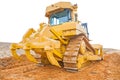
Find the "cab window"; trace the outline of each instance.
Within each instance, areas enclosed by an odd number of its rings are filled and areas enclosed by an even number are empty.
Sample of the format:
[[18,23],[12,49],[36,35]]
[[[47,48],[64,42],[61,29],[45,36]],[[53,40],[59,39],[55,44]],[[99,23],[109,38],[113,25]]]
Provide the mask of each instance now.
[[64,9],[63,11],[55,13],[50,16],[50,25],[56,25],[61,24],[67,22],[69,22],[71,20],[71,16],[70,12],[72,12],[68,9]]

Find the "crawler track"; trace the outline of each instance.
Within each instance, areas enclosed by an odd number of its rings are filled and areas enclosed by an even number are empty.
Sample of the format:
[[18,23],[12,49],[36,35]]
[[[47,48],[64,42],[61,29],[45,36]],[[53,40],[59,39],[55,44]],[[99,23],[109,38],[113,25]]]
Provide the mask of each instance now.
[[64,68],[69,71],[74,71],[72,72],[80,70],[78,68],[78,56],[81,55],[81,56],[83,55],[78,53],[80,53],[80,49],[81,43],[83,40],[85,42],[85,46],[86,50],[88,50],[94,53],[94,48],[90,45],[88,39],[84,36],[86,35],[79,35],[75,36],[71,38],[66,50],[66,53],[65,51],[63,60],[64,64]]

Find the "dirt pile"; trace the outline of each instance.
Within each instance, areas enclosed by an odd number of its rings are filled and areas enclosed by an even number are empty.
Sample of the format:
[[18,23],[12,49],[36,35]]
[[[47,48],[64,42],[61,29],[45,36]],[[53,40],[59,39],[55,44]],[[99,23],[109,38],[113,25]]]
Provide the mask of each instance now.
[[[8,57],[12,56],[10,52],[10,44],[12,43],[0,42],[0,58]],[[17,50],[17,54],[18,52],[20,56],[21,55],[25,52],[21,49]]]
[[[37,64],[31,62],[27,60],[26,56],[21,55],[22,59],[23,60],[19,61],[17,60],[12,57],[9,56],[11,56],[9,48],[10,44],[11,43],[0,43],[0,80],[120,80],[120,50],[110,49],[104,49],[104,52],[108,54],[105,54],[104,56],[104,60],[102,61],[93,62],[89,65],[81,69],[79,72],[73,73],[65,71],[65,69],[56,67],[54,66],[48,65],[44,66],[40,66]],[[23,52],[22,50],[18,51],[18,52],[22,54]]]
[[10,44],[11,43],[6,43],[0,42],[0,58],[7,57],[11,56],[9,48]]
[[18,61],[13,58],[6,58],[0,59],[0,80],[120,80],[120,54],[116,53],[112,53],[114,54],[105,54],[104,60],[103,61],[95,62],[94,62],[87,66],[83,68],[78,72],[74,73],[71,73],[66,71],[62,68],[60,68],[53,66],[49,65],[43,66],[39,66],[36,64],[32,63],[27,60],[25,56],[22,56],[23,60],[22,61]]

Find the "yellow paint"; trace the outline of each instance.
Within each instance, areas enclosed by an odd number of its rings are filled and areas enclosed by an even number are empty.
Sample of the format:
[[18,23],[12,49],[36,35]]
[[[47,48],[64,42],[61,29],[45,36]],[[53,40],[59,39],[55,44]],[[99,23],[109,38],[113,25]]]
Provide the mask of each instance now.
[[51,32],[62,42],[60,43],[67,44],[68,42],[61,38],[61,36],[53,29],[51,29]]
[[[33,62],[38,63],[38,61],[31,55],[30,50],[32,50],[36,52],[37,54],[41,54],[41,61],[45,63],[51,63],[51,64],[56,66],[61,67],[58,62],[59,61],[63,61],[64,53],[66,50],[68,43],[69,45],[70,38],[76,35],[81,34],[81,33],[86,35],[87,34],[85,30],[81,25],[81,23],[80,21],[76,21],[75,15],[77,14],[77,5],[73,5],[69,2],[60,2],[49,6],[46,8],[46,12],[45,16],[48,17],[48,24],[44,23],[40,23],[38,30],[35,31],[33,28],[28,29],[28,30],[23,36],[22,42],[16,43],[11,44],[10,49],[12,54],[15,58],[20,59],[19,55],[16,52],[17,49],[23,49],[25,50],[25,54],[29,60]],[[78,53],[82,56],[78,56],[77,64],[78,68],[80,68],[82,64],[86,62],[86,61],[93,60],[100,60],[98,59],[103,58],[103,54],[102,45],[93,45],[91,46],[95,49],[91,50],[89,50],[84,42],[81,42],[80,49],[80,53]],[[50,16],[55,13],[63,10],[66,9],[66,8],[71,10],[71,21],[60,24],[59,25],[51,26],[49,23]],[[88,42],[90,42],[86,39],[85,37],[85,41]]]
[[11,52],[13,56],[14,57],[19,60],[21,60],[21,59],[17,53],[16,54],[16,49],[11,49]]
[[57,50],[53,49],[53,53],[57,56],[62,59],[63,57],[63,55],[59,52]]
[[25,50],[25,53],[28,59],[33,62],[38,63],[38,61],[30,54],[30,50]]
[[54,54],[50,51],[46,51],[46,54],[48,59],[51,64],[56,66],[61,67],[53,55]]

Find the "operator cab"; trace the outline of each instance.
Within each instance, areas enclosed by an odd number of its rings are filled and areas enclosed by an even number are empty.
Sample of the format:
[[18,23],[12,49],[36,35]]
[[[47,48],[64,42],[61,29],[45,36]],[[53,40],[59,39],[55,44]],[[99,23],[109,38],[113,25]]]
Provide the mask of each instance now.
[[[54,4],[53,4],[49,6],[46,8],[46,12],[45,16],[48,17],[48,24],[49,22],[50,26],[54,26],[62,24],[68,22],[80,22],[78,20],[77,11],[77,7],[78,9],[77,4],[72,5],[70,2],[59,2]],[[88,28],[87,27],[87,23],[81,23],[80,26],[82,26],[85,30],[87,32],[87,36],[89,37]]]
[[46,12],[45,16],[48,17],[48,23],[52,26],[59,25],[63,23],[72,21],[76,21],[76,18],[74,17],[78,17],[74,15],[77,13],[77,5],[73,5],[69,2],[58,2],[60,3],[56,3],[51,5],[46,8]]
[[49,22],[51,26],[57,25],[67,22],[71,21],[71,10],[69,9],[65,9],[62,11],[54,13],[51,15],[49,20],[51,20]]

